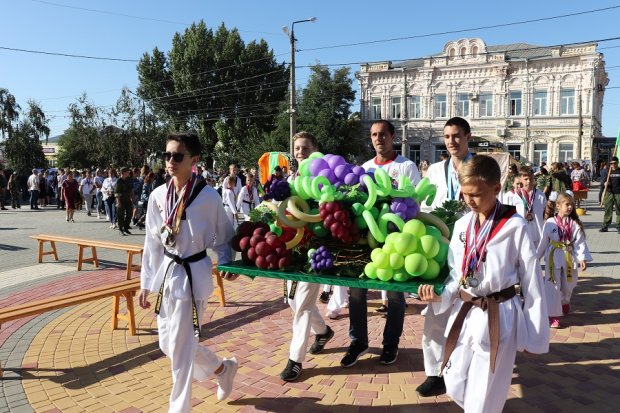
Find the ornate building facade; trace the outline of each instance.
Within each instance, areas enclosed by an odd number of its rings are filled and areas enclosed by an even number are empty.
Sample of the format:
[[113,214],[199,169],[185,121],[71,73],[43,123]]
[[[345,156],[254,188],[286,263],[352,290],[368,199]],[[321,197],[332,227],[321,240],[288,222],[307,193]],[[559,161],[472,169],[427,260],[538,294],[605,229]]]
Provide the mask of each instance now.
[[363,64],[356,76],[360,84],[361,114],[364,126],[367,130],[374,119],[389,119],[397,129],[397,137],[405,155],[418,162],[424,158],[434,163],[445,150],[443,143],[443,125],[449,117],[460,116],[469,121],[475,141],[480,149],[487,147],[510,152],[515,158],[529,161],[536,165],[546,162],[593,158],[593,138],[602,136],[601,115],[605,88],[609,81],[602,54],[596,51],[596,43],[551,47],[541,47],[523,43],[488,46],[479,37],[448,42],[439,54],[394,64],[388,62]]

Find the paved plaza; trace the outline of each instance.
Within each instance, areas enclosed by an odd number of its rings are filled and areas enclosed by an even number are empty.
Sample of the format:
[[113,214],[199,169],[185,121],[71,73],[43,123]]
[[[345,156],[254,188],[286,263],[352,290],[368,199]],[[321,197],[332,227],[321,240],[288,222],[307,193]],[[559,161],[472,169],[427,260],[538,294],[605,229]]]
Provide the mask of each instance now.
[[[235,355],[240,362],[235,389],[228,401],[216,402],[214,381],[195,382],[193,389],[193,412],[333,412],[346,413],[369,412],[458,412],[462,410],[445,396],[420,398],[414,390],[425,379],[421,347],[423,318],[419,315],[424,306],[409,298],[399,360],[389,367],[378,364],[384,319],[372,310],[381,305],[378,292],[369,293],[369,331],[371,351],[352,368],[341,368],[339,362],[349,345],[347,311],[337,320],[327,320],[336,333],[323,354],[307,357],[302,375],[296,383],[284,383],[278,376],[288,358],[288,347],[291,337],[291,313],[281,296],[281,281],[241,277],[225,284],[227,307],[220,307],[215,296],[211,298],[206,315],[202,342],[224,357]],[[171,383],[169,362],[158,349],[155,314],[137,307],[138,336],[130,336],[123,321],[119,330],[111,331],[111,299],[104,299],[4,324],[0,332],[0,358],[5,377],[0,382],[0,412],[165,412]],[[620,405],[620,262],[620,235],[613,225],[608,233],[598,233],[603,212],[594,203],[598,190],[591,190],[584,219],[588,243],[595,260],[581,276],[573,300],[573,312],[563,319],[563,328],[552,331],[550,353],[540,356],[518,354],[510,393],[505,412],[549,413],[554,412],[617,412]],[[1,211],[0,216],[0,307],[83,289],[124,279],[125,254],[102,249],[97,252],[103,266],[95,271],[89,263],[83,272],[76,271],[76,246],[59,246],[60,261],[54,263],[48,255],[42,264],[36,264],[36,243],[29,235],[47,233],[135,243],[143,243],[143,232],[136,230],[132,236],[122,237],[103,220],[76,212],[76,224],[65,223],[64,212],[51,207],[35,212],[23,207],[18,211]]]

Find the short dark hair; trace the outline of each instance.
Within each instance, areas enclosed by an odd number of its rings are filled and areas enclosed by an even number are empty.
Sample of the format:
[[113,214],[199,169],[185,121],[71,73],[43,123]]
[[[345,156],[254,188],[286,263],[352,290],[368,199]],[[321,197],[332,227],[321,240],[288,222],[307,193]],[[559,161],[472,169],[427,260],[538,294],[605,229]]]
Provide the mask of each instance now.
[[617,156],[613,156],[611,161],[614,162],[616,162],[616,164],[619,160]]
[[522,165],[519,169],[519,175],[523,175],[532,176],[534,175],[534,171],[533,171],[532,167],[531,167],[527,165]]
[[463,132],[466,135],[471,133],[471,129],[469,123],[464,119],[460,117],[452,117],[444,124],[444,128],[447,126],[455,126],[460,128]]
[[282,168],[278,165],[274,167],[274,171],[277,172],[281,172],[282,170]]
[[304,131],[300,131],[295,134],[292,138],[292,139],[294,143],[297,139],[305,139],[309,140],[313,147],[316,149],[318,148],[318,142],[316,137],[312,134],[308,132]]
[[185,145],[190,155],[193,156],[199,155],[202,151],[202,146],[199,139],[197,133],[193,132],[173,132],[168,135],[166,143],[171,141],[175,141]]
[[393,124],[387,120],[382,119],[380,120],[376,120],[371,124],[371,128],[376,124],[383,124],[388,127],[388,129],[391,135],[394,135],[395,133],[395,128]]

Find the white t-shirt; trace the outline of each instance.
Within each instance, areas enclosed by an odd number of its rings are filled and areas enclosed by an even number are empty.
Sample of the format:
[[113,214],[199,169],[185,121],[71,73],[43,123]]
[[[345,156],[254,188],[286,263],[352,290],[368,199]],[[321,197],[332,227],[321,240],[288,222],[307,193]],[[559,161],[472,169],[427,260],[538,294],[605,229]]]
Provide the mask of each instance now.
[[380,168],[386,171],[393,181],[397,183],[401,175],[404,175],[410,178],[412,184],[415,186],[421,179],[419,172],[414,162],[400,155],[398,155],[393,161],[389,161],[385,163],[377,163],[376,157],[364,163],[362,166],[366,171],[373,171]]

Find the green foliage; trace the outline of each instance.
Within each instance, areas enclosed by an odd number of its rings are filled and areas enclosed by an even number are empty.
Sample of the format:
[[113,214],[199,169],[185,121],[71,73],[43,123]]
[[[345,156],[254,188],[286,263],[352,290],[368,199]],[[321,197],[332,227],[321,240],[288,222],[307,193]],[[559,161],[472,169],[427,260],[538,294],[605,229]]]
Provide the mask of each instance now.
[[[172,40],[172,48],[167,55],[155,47],[152,54],[145,53],[138,65],[139,85],[138,94],[147,101],[154,114],[165,121],[172,129],[183,130],[192,129],[198,131],[209,161],[214,157],[223,165],[231,160],[243,163],[252,154],[252,165],[258,159],[249,151],[258,147],[265,148],[262,136],[274,129],[273,120],[278,111],[278,105],[286,96],[288,72],[284,64],[278,64],[266,42],[262,40],[245,43],[236,29],[229,30],[223,24],[214,32],[201,21],[187,28],[183,34],[176,33]],[[218,141],[222,143],[216,148]]]
[[259,206],[250,211],[249,217],[251,222],[256,223],[261,222],[269,224],[276,222],[276,213],[268,208],[264,206]]
[[[13,126],[10,121],[7,128],[8,134],[8,138],[3,144],[6,158],[8,162],[9,167],[22,173],[28,173],[34,168],[47,168],[47,164],[40,141],[43,139],[47,140],[50,132],[48,125],[48,121],[39,105],[31,99],[28,103],[28,110],[22,120]],[[13,120],[19,119],[19,106],[13,105],[11,110],[15,110]],[[14,101],[14,97],[6,99],[7,102]]]
[[450,229],[451,234],[455,223],[463,214],[466,209],[466,205],[464,202],[455,200],[446,200],[441,206],[430,212],[441,219]]

